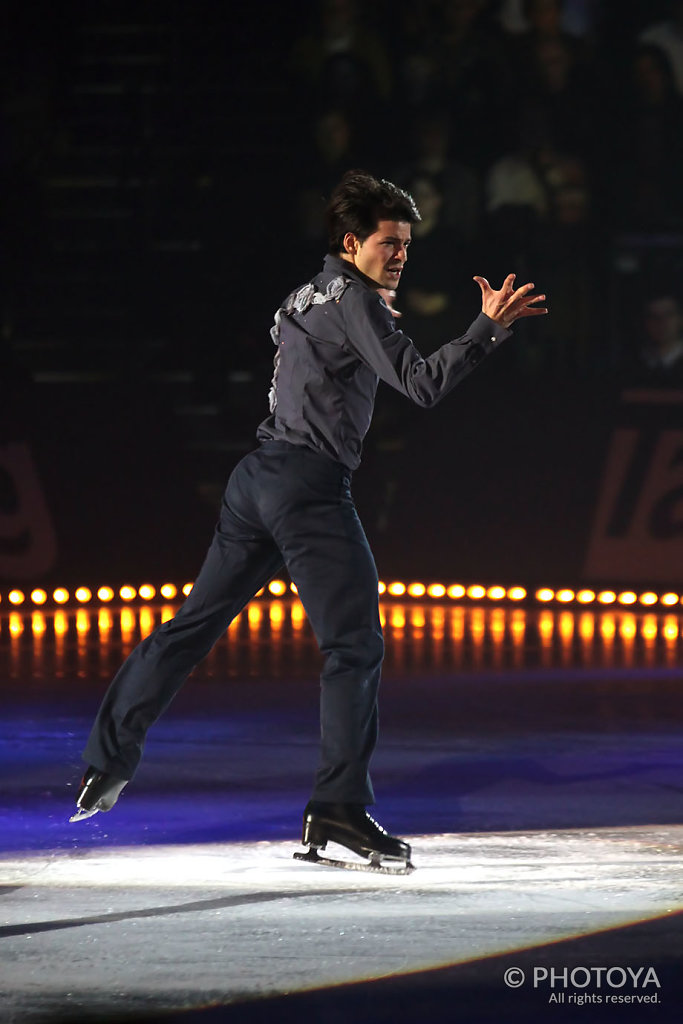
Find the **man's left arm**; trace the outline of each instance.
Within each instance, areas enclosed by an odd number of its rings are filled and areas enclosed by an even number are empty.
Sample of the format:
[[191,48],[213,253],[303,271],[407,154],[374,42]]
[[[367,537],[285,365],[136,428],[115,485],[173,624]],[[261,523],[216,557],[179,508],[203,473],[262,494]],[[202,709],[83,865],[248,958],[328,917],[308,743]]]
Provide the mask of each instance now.
[[516,319],[546,311],[532,305],[542,300],[545,296],[531,296],[532,284],[516,290],[511,286],[515,276],[509,275],[501,289],[496,291],[482,278],[477,280],[482,290],[482,311],[464,335],[447,343],[427,358],[423,358],[410,339],[396,327],[388,307],[374,296],[356,290],[348,295],[347,336],[356,353],[380,378],[421,406],[427,407],[436,403],[473,369],[493,349],[510,336],[510,326]]

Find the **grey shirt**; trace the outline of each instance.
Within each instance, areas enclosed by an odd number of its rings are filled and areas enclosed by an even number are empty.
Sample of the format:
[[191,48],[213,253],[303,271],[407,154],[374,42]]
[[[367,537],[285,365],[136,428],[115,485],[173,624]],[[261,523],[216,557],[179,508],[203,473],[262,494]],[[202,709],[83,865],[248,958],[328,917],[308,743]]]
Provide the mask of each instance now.
[[290,294],[277,313],[271,335],[276,346],[274,382],[270,393],[271,415],[258,426],[257,439],[286,441],[316,450],[354,470],[360,463],[363,440],[370,426],[378,382],[380,378],[420,406],[429,407],[441,399],[511,332],[481,313],[462,337],[448,342],[427,358],[422,357],[409,337],[396,328],[396,320],[378,292],[378,286],[347,261],[328,254],[321,272],[310,282]]

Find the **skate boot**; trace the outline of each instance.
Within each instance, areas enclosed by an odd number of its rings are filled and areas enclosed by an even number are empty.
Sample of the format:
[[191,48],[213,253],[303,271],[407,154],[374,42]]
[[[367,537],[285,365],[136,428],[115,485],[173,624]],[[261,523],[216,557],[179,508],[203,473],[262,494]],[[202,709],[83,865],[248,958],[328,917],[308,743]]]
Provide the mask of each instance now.
[[[307,852],[296,852],[293,858],[313,863],[355,870],[377,871],[390,874],[407,874],[414,869],[410,861],[411,849],[407,843],[391,835],[370,816],[362,804],[326,803],[311,801],[304,810],[302,844],[309,847]],[[325,849],[328,842],[333,842],[345,847],[360,856],[367,858],[366,862],[343,861],[319,856],[318,850]]]
[[108,773],[100,771],[93,767],[89,767],[86,771],[81,782],[81,786],[77,800],[77,812],[68,820],[72,822],[82,820],[91,816],[99,811],[108,812],[114,805],[128,780],[122,780]]

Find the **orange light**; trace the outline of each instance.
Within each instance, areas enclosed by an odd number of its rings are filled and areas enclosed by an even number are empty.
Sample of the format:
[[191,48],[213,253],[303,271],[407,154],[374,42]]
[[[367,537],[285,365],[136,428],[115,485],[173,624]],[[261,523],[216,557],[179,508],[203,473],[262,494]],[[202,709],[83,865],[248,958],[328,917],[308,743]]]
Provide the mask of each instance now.
[[40,589],[34,589],[31,593],[31,599],[33,603],[37,605],[41,605],[45,603],[47,599],[47,594],[44,590]]
[[510,600],[517,601],[524,600],[527,595],[526,589],[520,586],[516,586],[511,588],[507,592],[507,596]]
[[571,640],[574,634],[574,630],[575,622],[573,613],[565,611],[560,615],[559,624],[559,631],[561,638],[565,641]]
[[390,614],[390,624],[393,629],[402,630],[405,626],[405,616],[403,610],[400,608],[393,608]]
[[300,628],[303,624],[305,620],[305,611],[301,602],[298,600],[292,603],[290,612],[292,623],[295,628]]
[[515,609],[512,614],[511,629],[515,644],[520,644],[524,638],[526,627],[526,621],[524,609]]
[[411,626],[415,629],[422,629],[425,627],[426,621],[424,613],[420,608],[412,608],[410,618]]
[[678,603],[679,599],[678,594],[673,593],[669,592],[664,594],[660,599],[662,604],[666,606],[672,606]]
[[583,604],[586,604],[594,602],[596,598],[595,592],[589,589],[583,589],[578,592],[576,596],[578,601]]
[[64,636],[68,630],[68,620],[66,614],[62,611],[55,612],[54,621],[54,631],[57,636]]
[[9,627],[10,635],[14,638],[20,637],[24,630],[24,625],[22,620],[22,616],[15,612],[10,614],[9,621]]
[[459,599],[465,596],[466,592],[466,588],[460,584],[451,584],[447,589],[447,596],[452,599]]
[[505,613],[503,609],[498,608],[493,610],[491,616],[490,627],[491,635],[495,644],[499,644],[504,640],[506,626],[505,617]]
[[677,639],[679,632],[678,623],[675,616],[666,616],[665,623],[663,629],[663,634],[667,641],[672,641]]
[[616,593],[612,591],[607,590],[599,592],[597,599],[599,603],[606,605],[613,604],[616,600]]
[[85,603],[90,601],[92,597],[92,593],[90,589],[86,587],[80,587],[76,589],[75,594],[76,600],[81,603]]
[[193,588],[193,583],[190,582],[185,584],[182,588],[183,595],[187,597],[191,592]]
[[9,602],[15,606],[24,603],[25,599],[25,596],[23,592],[19,590],[13,590],[9,592],[8,597]]
[[154,615],[152,611],[149,607],[143,607],[140,611],[139,617],[140,623],[140,629],[141,637],[143,638],[150,634],[154,628]]
[[613,615],[605,615],[601,618],[600,625],[600,632],[603,638],[607,640],[611,640],[614,638],[616,631],[616,623]]
[[505,598],[506,594],[505,588],[500,586],[493,586],[488,588],[486,595],[488,599],[496,601]]
[[111,613],[108,609],[100,609],[98,615],[98,628],[101,633],[106,634],[113,626],[113,621]]
[[139,596],[144,600],[149,600],[153,599],[156,593],[155,589],[152,585],[148,584],[144,584],[140,586],[138,592]]
[[176,597],[177,593],[177,588],[174,584],[170,583],[166,583],[161,586],[160,591],[161,595],[167,600],[171,600]]
[[568,603],[574,600],[575,594],[573,590],[565,588],[557,591],[555,596],[557,601],[564,603]]
[[619,623],[619,632],[623,639],[632,640],[635,636],[637,631],[636,624],[636,620],[634,616],[629,614],[624,616]]
[[79,634],[84,634],[90,631],[90,621],[88,613],[82,609],[78,609],[76,616],[76,629]]
[[386,585],[381,579],[378,583],[378,592],[381,596],[382,595],[386,592]]
[[426,590],[425,584],[414,582],[408,586],[408,594],[412,597],[421,597],[425,594]]
[[657,620],[655,615],[646,615],[641,626],[641,633],[644,639],[651,641],[656,639],[658,631]]
[[69,599],[69,595],[68,591],[64,588],[58,588],[54,590],[52,597],[54,601],[59,604],[65,604]]
[[254,596],[256,597],[254,598],[260,598],[264,593],[264,588],[262,588],[258,590]]
[[136,591],[135,588],[129,585],[125,585],[120,588],[119,593],[120,598],[125,601],[130,601],[134,599],[136,595]]
[[479,585],[471,585],[466,591],[468,598],[475,600],[480,600],[486,596],[486,590],[483,586]]
[[395,596],[400,596],[406,593],[406,587],[404,583],[398,582],[393,582],[388,585],[387,590],[390,595]]
[[262,610],[258,605],[250,604],[247,611],[249,626],[252,628],[256,628],[260,623],[262,616]]
[[294,582],[290,582],[290,589],[293,594],[298,594],[298,589],[295,583]]
[[32,632],[37,636],[42,636],[46,630],[46,622],[45,617],[42,612],[34,611],[31,616],[32,628]]
[[554,630],[554,620],[553,615],[550,611],[545,611],[540,614],[538,625],[539,633],[544,640],[548,640],[552,637]]
[[284,620],[284,608],[281,601],[274,601],[270,603],[269,614],[269,618],[272,625],[277,628],[281,626]]
[[554,591],[548,588],[542,588],[536,591],[535,596],[537,600],[546,603],[553,600],[554,596]]
[[657,603],[658,599],[657,595],[652,592],[644,592],[639,597],[639,601],[642,605],[647,606],[651,606]]
[[287,590],[286,584],[281,580],[272,580],[268,585],[268,589],[271,594],[275,596],[281,596],[285,594]]
[[111,601],[114,597],[114,592],[112,588],[107,586],[102,586],[97,590],[97,595],[98,599],[102,602],[107,602]]
[[630,605],[634,604],[637,600],[637,595],[633,592],[627,591],[619,594],[617,599],[620,604],[626,605]]
[[432,583],[427,588],[427,593],[429,597],[438,599],[444,597],[446,593],[446,588],[443,584],[439,583]]
[[130,635],[133,631],[135,629],[136,621],[134,612],[129,608],[122,608],[120,615],[120,621],[122,634],[124,635],[124,639],[130,639]]

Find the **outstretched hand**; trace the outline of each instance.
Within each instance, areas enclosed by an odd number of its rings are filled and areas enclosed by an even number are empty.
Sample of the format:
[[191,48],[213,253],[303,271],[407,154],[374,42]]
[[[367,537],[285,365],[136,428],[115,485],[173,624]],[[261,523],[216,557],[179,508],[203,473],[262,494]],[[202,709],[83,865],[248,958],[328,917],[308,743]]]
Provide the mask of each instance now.
[[494,290],[486,279],[475,275],[473,279],[479,284],[482,294],[482,311],[491,319],[508,329],[515,320],[525,317],[548,314],[548,308],[533,305],[546,299],[544,295],[530,295],[535,285],[531,282],[514,290],[515,274],[510,274],[506,278],[500,290]]

